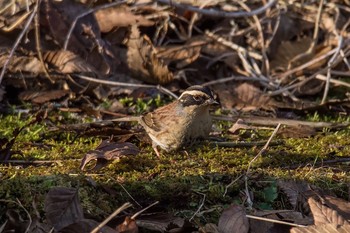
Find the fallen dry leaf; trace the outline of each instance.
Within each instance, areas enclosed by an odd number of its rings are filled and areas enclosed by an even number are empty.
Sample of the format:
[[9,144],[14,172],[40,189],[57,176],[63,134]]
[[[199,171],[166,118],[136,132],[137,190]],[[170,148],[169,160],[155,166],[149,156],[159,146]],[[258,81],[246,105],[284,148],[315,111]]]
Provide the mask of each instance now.
[[158,58],[154,46],[146,35],[142,37],[140,36],[140,32],[137,26],[133,25],[131,29],[130,35],[127,44],[128,48],[127,55],[127,63],[130,70],[135,78],[142,80],[149,83],[162,84],[168,83],[173,80],[173,75],[168,69],[168,68],[161,59]]
[[335,225],[341,225],[339,226],[345,225],[349,225],[350,223],[341,216],[337,211],[326,206],[317,201],[313,198],[312,197],[308,199],[308,201],[314,220],[316,226],[325,224],[330,223],[334,224]]
[[58,231],[71,224],[84,219],[83,210],[80,204],[78,194],[78,189],[73,188],[59,187],[55,187],[50,189],[50,190],[46,196],[44,206],[45,213],[47,222],[52,226],[53,226],[56,231]]
[[147,19],[142,15],[135,15],[128,6],[119,5],[121,6],[116,6],[99,10],[95,12],[95,16],[100,28],[101,32],[106,33],[111,31],[115,28],[120,27],[125,27],[133,25],[144,26],[151,26],[155,23]]
[[118,233],[137,233],[139,232],[138,227],[136,223],[135,219],[132,219],[128,216],[126,216],[123,223],[119,224],[117,227],[117,229]]
[[58,50],[54,51],[49,51],[44,53],[43,55],[44,61],[55,67],[57,71],[63,73],[63,74],[76,73],[84,73],[91,72],[96,73],[97,71],[83,59],[78,55],[70,51],[66,50]]
[[84,170],[85,166],[92,160],[96,160],[96,164],[95,165],[92,169],[97,170],[101,168],[106,165],[109,160],[112,160],[119,159],[123,156],[132,155],[137,155],[139,152],[139,150],[134,144],[127,142],[120,143],[112,142],[105,140],[106,141],[102,141],[100,145],[94,150],[87,152],[83,158],[80,167],[81,170]]
[[219,219],[218,227],[220,233],[230,233],[234,232],[247,233],[249,230],[249,224],[245,211],[242,206],[238,205],[231,205],[230,207],[224,210]]
[[349,225],[345,225],[339,226],[341,225],[327,224],[321,224],[323,225],[313,226],[309,226],[304,228],[300,227],[296,227],[292,228],[290,232],[293,233],[350,233],[350,227]]
[[42,104],[51,101],[60,99],[66,96],[71,92],[67,90],[53,90],[51,91],[25,91],[21,93],[20,92],[19,98],[22,100],[26,101],[30,101],[33,103],[38,104]]

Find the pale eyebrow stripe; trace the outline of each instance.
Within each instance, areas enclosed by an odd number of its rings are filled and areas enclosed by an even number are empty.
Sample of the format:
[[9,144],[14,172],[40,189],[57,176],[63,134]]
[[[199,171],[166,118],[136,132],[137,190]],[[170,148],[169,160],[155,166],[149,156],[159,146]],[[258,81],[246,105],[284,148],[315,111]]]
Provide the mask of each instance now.
[[194,95],[198,95],[207,96],[205,97],[210,98],[210,96],[209,96],[205,93],[201,91],[193,90],[189,90],[191,91],[187,91],[183,92],[179,98],[180,98],[185,94]]

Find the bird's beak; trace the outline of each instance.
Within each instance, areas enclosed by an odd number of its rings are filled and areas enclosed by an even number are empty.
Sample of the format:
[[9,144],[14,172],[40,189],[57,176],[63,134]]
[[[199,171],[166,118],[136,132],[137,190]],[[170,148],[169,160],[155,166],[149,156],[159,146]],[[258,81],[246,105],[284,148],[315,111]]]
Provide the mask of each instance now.
[[219,104],[216,100],[212,99],[210,99],[206,102],[210,105],[219,105]]

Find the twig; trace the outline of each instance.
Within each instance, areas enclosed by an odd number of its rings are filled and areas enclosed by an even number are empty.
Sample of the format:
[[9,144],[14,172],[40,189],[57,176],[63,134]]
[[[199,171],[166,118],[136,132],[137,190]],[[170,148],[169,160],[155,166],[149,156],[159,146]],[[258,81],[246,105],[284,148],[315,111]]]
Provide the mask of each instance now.
[[279,123],[264,146],[259,152],[249,163],[245,176],[245,193],[247,197],[247,201],[250,207],[252,207],[253,203],[251,198],[250,195],[248,185],[248,177],[250,172],[251,166],[257,158],[261,156],[266,150],[270,143],[272,139],[277,133],[281,125],[280,123]]
[[254,116],[247,116],[249,117],[243,116],[230,117],[228,116],[212,116],[214,121],[215,120],[222,120],[231,121],[235,122],[236,121],[240,118],[244,120],[244,122],[251,124],[257,125],[270,126],[277,126],[279,123],[284,125],[293,126],[299,126],[297,125],[305,126],[309,126],[317,130],[321,130],[324,128],[329,128],[331,129],[348,127],[350,124],[350,122],[337,123],[323,122],[317,122],[305,121],[288,119],[278,118],[273,118]]
[[139,215],[148,209],[155,205],[159,203],[159,201],[157,201],[155,202],[143,209],[134,214],[131,218],[132,219],[134,219]]
[[229,188],[240,179],[243,175],[238,176],[236,179],[235,179],[231,181],[227,186],[226,184],[225,190],[223,196],[224,198],[226,196],[228,189]]
[[104,226],[113,218],[121,212],[126,209],[132,206],[133,205],[128,202],[126,203],[125,203],[120,207],[116,210],[108,217],[96,227],[90,232],[92,233],[96,233]]
[[189,220],[191,222],[195,216],[199,213],[205,202],[206,196],[207,195],[199,192],[197,192],[198,194],[203,195],[203,197],[201,201],[201,203],[197,210],[196,211]]
[[[297,73],[295,72],[301,71],[306,68],[313,65],[318,62],[322,60],[327,58],[329,56],[333,55],[337,50],[337,48],[335,48],[325,54],[322,55],[316,58],[315,58],[308,62],[304,64],[294,68],[294,69],[287,71],[279,76],[278,79],[283,81],[286,78],[292,74]],[[282,93],[281,90],[278,90],[279,94]]]
[[308,226],[296,224],[288,222],[282,221],[279,220],[266,218],[257,216],[250,215],[246,214],[247,218],[253,219],[260,220],[268,222],[277,223],[285,225],[287,225],[295,227],[306,227]]
[[[210,141],[209,146],[222,147],[245,147],[260,146],[264,145],[268,142],[266,141],[256,141],[252,142],[211,142]],[[270,145],[274,146],[282,144],[281,143],[281,141],[277,141],[275,142],[271,142]]]
[[[329,82],[335,84],[335,85],[344,86],[350,88],[350,84],[349,82],[345,82],[340,80],[332,79],[334,78],[329,78]],[[327,77],[323,75],[319,74],[314,78],[324,81],[327,81]],[[343,72],[345,75],[350,76],[350,73],[348,72]],[[329,72],[332,74],[333,72],[334,71]]]
[[81,78],[81,79],[97,83],[110,85],[115,86],[134,87],[138,87],[138,88],[142,87],[147,88],[155,88],[164,93],[177,99],[178,97],[177,95],[172,92],[168,89],[165,88],[160,85],[156,85],[140,84],[127,83],[112,81],[98,79],[82,75],[74,75],[77,77]]
[[14,203],[15,204],[19,205],[26,213],[28,217],[29,221],[29,223],[25,231],[25,233],[29,232],[30,228],[32,224],[32,219],[30,214],[27,210],[22,204],[18,198],[16,198],[16,201],[1,199],[0,198],[0,202]]
[[334,62],[341,50],[343,43],[343,37],[341,36],[339,36],[338,40],[338,44],[337,49],[336,51],[328,62],[327,65],[327,76],[326,83],[323,96],[321,103],[322,104],[324,104],[327,98],[327,97],[329,90],[330,81],[331,75],[330,71],[332,66]]
[[262,7],[261,7],[249,12],[242,12],[244,11],[237,12],[233,12],[219,11],[211,9],[203,9],[189,5],[185,5],[177,3],[172,0],[156,0],[157,2],[165,4],[176,7],[177,8],[184,9],[190,11],[196,12],[201,14],[213,17],[237,18],[242,17],[249,17],[251,16],[260,14],[264,12],[269,8],[273,6],[276,2],[276,0],[269,0],[269,2]]
[[[256,27],[259,34],[259,38],[261,47],[261,51],[263,59],[263,63],[265,66],[265,75],[269,76],[269,72],[270,68],[269,61],[266,51],[266,46],[263,31],[260,20],[259,19],[256,15],[253,15],[252,17],[255,22]],[[237,1],[237,3],[241,5],[243,8],[249,12],[252,10],[242,1]]]
[[122,187],[122,188],[126,193],[138,206],[142,207],[132,196],[121,183],[116,180],[114,181],[118,183],[117,184],[121,187]]
[[89,10],[80,14],[76,17],[71,25],[71,26],[68,32],[65,40],[64,43],[63,49],[66,50],[67,50],[68,44],[72,33],[76,25],[78,20],[85,16],[90,14],[96,11],[107,8],[115,6],[122,4],[126,2],[126,0],[121,0],[123,1],[108,3],[110,4],[101,5],[95,8]]
[[249,51],[248,52],[245,48],[234,43],[225,39],[225,38],[218,36],[213,33],[209,31],[205,31],[205,35],[212,39],[213,39],[222,44],[238,52],[240,52],[244,54],[247,54],[252,57],[258,60],[262,60],[262,55],[259,54],[255,52]]
[[12,48],[8,57],[4,63],[0,74],[0,85],[8,65],[14,53],[22,39],[25,34],[28,30],[30,25],[33,20],[38,8],[38,3],[34,8],[31,14],[26,22],[24,27],[20,34],[17,38]]
[[324,0],[321,0],[319,4],[319,6],[315,22],[314,31],[312,41],[307,51],[298,55],[292,59],[289,63],[288,67],[289,69],[293,62],[295,63],[297,61],[309,55],[314,52],[314,49],[317,42],[319,29],[319,25],[322,13],[323,6],[324,4]]

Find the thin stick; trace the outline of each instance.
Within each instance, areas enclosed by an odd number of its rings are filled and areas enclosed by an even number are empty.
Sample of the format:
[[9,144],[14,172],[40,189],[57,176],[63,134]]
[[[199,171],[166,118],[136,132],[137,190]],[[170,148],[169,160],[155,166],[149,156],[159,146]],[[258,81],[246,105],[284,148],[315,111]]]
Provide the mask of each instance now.
[[203,9],[189,5],[185,5],[177,3],[171,0],[156,0],[157,2],[165,4],[176,7],[177,8],[183,9],[195,12],[205,15],[215,17],[235,18],[244,17],[249,17],[251,16],[260,14],[264,12],[269,8],[273,6],[276,2],[276,0],[269,0],[269,2],[262,7],[261,7],[249,12],[242,12],[244,11],[237,12],[233,12],[219,11],[212,9]]
[[274,219],[272,219],[261,217],[250,215],[247,214],[246,217],[252,219],[260,220],[268,222],[277,223],[285,225],[287,225],[295,227],[306,227],[308,226],[296,224],[288,222],[278,220]]
[[[259,34],[259,38],[261,46],[261,51],[263,59],[263,63],[265,66],[265,73],[268,77],[269,76],[270,70],[270,66],[268,57],[266,51],[267,50],[266,47],[265,40],[261,23],[259,19],[256,15],[253,15],[252,17],[255,22],[256,27]],[[251,12],[251,9],[242,1],[241,1],[236,2],[241,5],[243,8],[249,12]]]
[[10,53],[3,66],[0,75],[0,85],[8,65],[10,61],[14,54],[14,53],[22,39],[25,34],[28,30],[30,25],[33,20],[38,8],[38,3],[33,10],[30,16],[26,22],[24,27],[20,34],[17,38],[10,52]]
[[272,139],[277,133],[281,125],[280,123],[279,123],[264,146],[259,152],[250,162],[247,169],[245,177],[245,193],[247,197],[247,201],[250,207],[252,207],[253,203],[253,202],[250,196],[248,185],[248,177],[250,172],[251,166],[255,160],[259,157],[265,152],[269,145]]
[[134,220],[136,217],[148,209],[159,203],[159,201],[157,201],[155,202],[143,209],[134,214],[134,215],[130,218]]
[[218,36],[213,33],[209,31],[205,31],[205,35],[212,39],[213,39],[226,46],[238,52],[240,52],[244,54],[247,54],[252,57],[258,60],[261,60],[263,56],[255,52],[249,51],[248,51],[243,47],[236,44],[223,38],[223,37]]
[[98,79],[82,75],[75,75],[75,76],[85,80],[97,83],[110,85],[115,86],[134,87],[154,88],[155,88],[164,93],[177,99],[178,97],[177,95],[172,92],[168,89],[165,88],[160,85],[156,85],[140,84],[127,83],[112,81]]
[[29,223],[25,231],[25,233],[29,232],[30,228],[32,224],[32,220],[31,216],[27,210],[22,204],[18,198],[16,198],[16,201],[1,199],[0,198],[0,202],[2,202],[13,203],[19,205],[26,213],[28,217],[29,221]]
[[336,52],[333,55],[327,64],[327,76],[326,83],[323,96],[321,103],[322,104],[324,104],[327,98],[329,90],[331,74],[330,71],[334,62],[341,50],[343,43],[343,37],[341,36],[339,36],[338,40],[338,44]]
[[[335,84],[335,85],[344,86],[350,88],[350,83],[348,82],[346,82],[339,80],[331,78],[329,78],[329,82]],[[328,78],[326,76],[319,74],[314,78],[324,81],[327,81]],[[350,73],[348,72],[343,72],[348,76],[350,76]],[[329,72],[332,74],[333,72],[334,71]]]
[[289,70],[279,76],[278,79],[283,80],[292,74],[293,74],[306,68],[328,57],[329,56],[333,55],[337,50],[337,48],[335,48],[325,54],[322,55],[318,57],[313,59],[310,61],[291,70]]
[[113,218],[121,212],[126,209],[132,206],[133,205],[128,202],[126,203],[125,203],[120,207],[116,210],[107,218],[91,231],[91,233],[96,233],[104,226]]
[[193,218],[197,215],[203,206],[205,202],[206,196],[207,195],[199,192],[196,193],[198,193],[204,196],[202,197],[204,198],[202,198],[200,206],[198,208],[191,218],[188,220],[191,222]]

